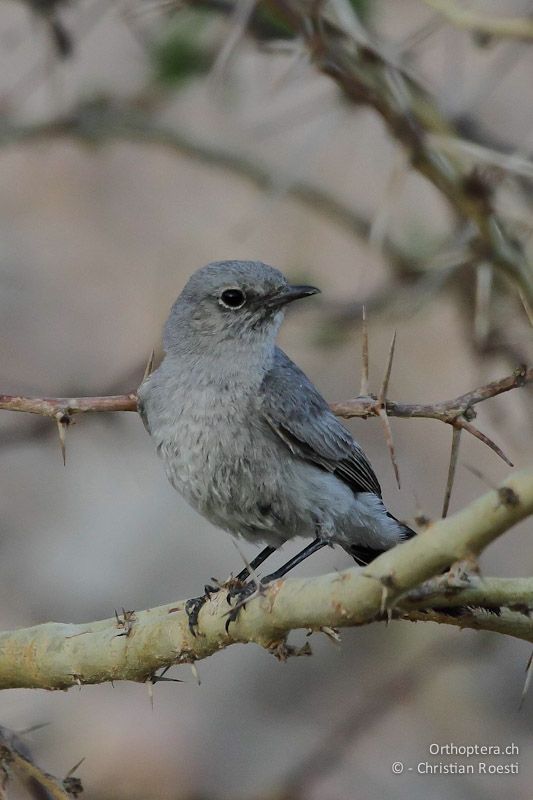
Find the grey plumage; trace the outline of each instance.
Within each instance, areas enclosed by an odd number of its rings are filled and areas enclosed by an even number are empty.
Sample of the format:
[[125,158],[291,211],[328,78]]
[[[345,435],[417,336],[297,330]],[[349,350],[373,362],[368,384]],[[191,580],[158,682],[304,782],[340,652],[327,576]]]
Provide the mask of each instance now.
[[193,274],[172,309],[164,330],[165,359],[139,388],[139,407],[146,426],[164,463],[169,480],[191,505],[215,525],[247,540],[276,547],[299,535],[340,545],[360,561],[367,561],[413,533],[389,513],[382,502],[380,485],[364,452],[330,410],[324,399],[300,369],[274,344],[287,302],[316,292],[312,287],[291,287],[281,272],[259,262],[225,261],[211,264]]

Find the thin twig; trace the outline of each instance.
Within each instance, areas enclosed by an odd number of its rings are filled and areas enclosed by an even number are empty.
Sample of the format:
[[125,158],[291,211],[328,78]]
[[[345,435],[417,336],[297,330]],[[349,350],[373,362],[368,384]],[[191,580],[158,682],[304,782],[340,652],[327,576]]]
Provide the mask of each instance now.
[[56,416],[56,420],[58,429],[58,433],[63,462],[63,465],[66,466],[66,432],[69,421],[69,417],[65,415],[60,411]]
[[368,396],[369,392],[369,354],[368,331],[366,312],[366,307],[364,304],[362,307],[362,364],[361,377],[360,396]]
[[[384,399],[382,405],[378,398],[367,396],[355,398],[347,401],[330,404],[331,409],[337,416],[348,419],[353,417],[366,418],[374,416],[380,417],[383,423],[383,411],[389,416],[404,418],[425,418],[438,420],[465,430],[480,440],[492,449],[512,467],[512,464],[502,451],[494,442],[465,419],[463,415],[468,414],[474,405],[508,391],[533,382],[533,368],[519,367],[511,375],[483,386],[450,400],[429,404],[406,404]],[[22,396],[0,395],[0,409],[31,413],[57,419],[59,415],[66,425],[75,414],[91,412],[137,411],[137,397],[135,391],[127,394],[110,396],[55,398],[42,398]],[[386,371],[384,383],[386,391],[388,383]]]
[[56,418],[61,414],[68,418],[75,414],[91,412],[137,411],[137,397],[135,392],[121,395],[80,397],[60,398],[41,398],[20,396],[0,395],[0,409],[32,413],[44,416]]
[[391,342],[387,364],[382,384],[376,405],[379,418],[384,428],[385,437],[396,479],[399,490],[401,488],[399,470],[395,452],[394,442],[390,423],[387,412],[387,395],[395,349],[396,335],[395,331]]
[[[515,388],[523,386],[533,381],[533,368],[520,367],[511,375],[478,388],[453,399],[432,404],[404,404],[388,400],[386,404],[387,415],[404,418],[425,418],[438,420],[463,429],[482,441],[499,455],[507,463],[511,463],[499,447],[464,418],[464,414],[470,414],[473,406],[481,402]],[[331,404],[332,411],[338,416],[345,418],[379,416],[379,404],[371,398],[365,397],[359,397],[348,401]]]
[[529,657],[526,667],[526,677],[524,683],[519,705],[519,710],[521,709],[525,700],[530,685],[533,672],[533,651]]
[[378,399],[381,405],[385,406],[387,401],[386,399],[387,395],[395,349],[396,337],[396,331],[395,331],[392,338],[388,356],[387,364],[383,380]]

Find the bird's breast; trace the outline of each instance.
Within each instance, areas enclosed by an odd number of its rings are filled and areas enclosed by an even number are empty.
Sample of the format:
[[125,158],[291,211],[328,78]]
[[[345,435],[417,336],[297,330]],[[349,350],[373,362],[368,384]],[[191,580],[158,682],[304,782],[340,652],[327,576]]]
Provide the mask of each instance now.
[[164,425],[159,426],[156,442],[158,451],[163,459],[169,480],[191,505],[216,524],[228,528],[228,517],[245,504],[250,494],[250,487],[257,483],[260,458],[258,451],[260,438],[255,435],[255,427],[249,413],[250,405],[246,398],[219,392],[190,392],[175,400],[172,411],[168,414]]

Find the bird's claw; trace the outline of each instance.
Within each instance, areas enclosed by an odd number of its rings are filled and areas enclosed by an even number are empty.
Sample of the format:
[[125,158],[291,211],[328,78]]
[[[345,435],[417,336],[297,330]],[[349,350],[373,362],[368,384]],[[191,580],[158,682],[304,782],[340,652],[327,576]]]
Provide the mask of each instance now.
[[240,579],[236,577],[231,576],[222,584],[221,588],[227,589],[226,601],[230,604],[232,599],[237,596],[247,585],[245,580]]
[[233,600],[237,601],[235,605],[227,613],[227,618],[225,624],[226,633],[228,633],[230,623],[236,621],[241,611],[245,608],[247,604],[252,598],[263,595],[265,591],[265,587],[261,582],[251,581],[243,585],[233,587],[227,594],[227,601],[230,606]]
[[207,601],[210,599],[211,595],[219,591],[218,587],[208,584],[204,586],[204,595],[190,599],[185,604],[185,611],[188,617],[188,625],[191,633],[195,638],[198,633],[198,619],[200,611]]

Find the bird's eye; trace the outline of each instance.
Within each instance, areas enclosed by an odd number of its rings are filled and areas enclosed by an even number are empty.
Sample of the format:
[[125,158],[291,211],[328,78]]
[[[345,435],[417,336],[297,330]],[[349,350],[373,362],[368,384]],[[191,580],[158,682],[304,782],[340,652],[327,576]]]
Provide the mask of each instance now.
[[220,296],[220,301],[222,305],[232,309],[239,309],[246,303],[246,296],[244,292],[237,288],[230,288],[223,291]]

